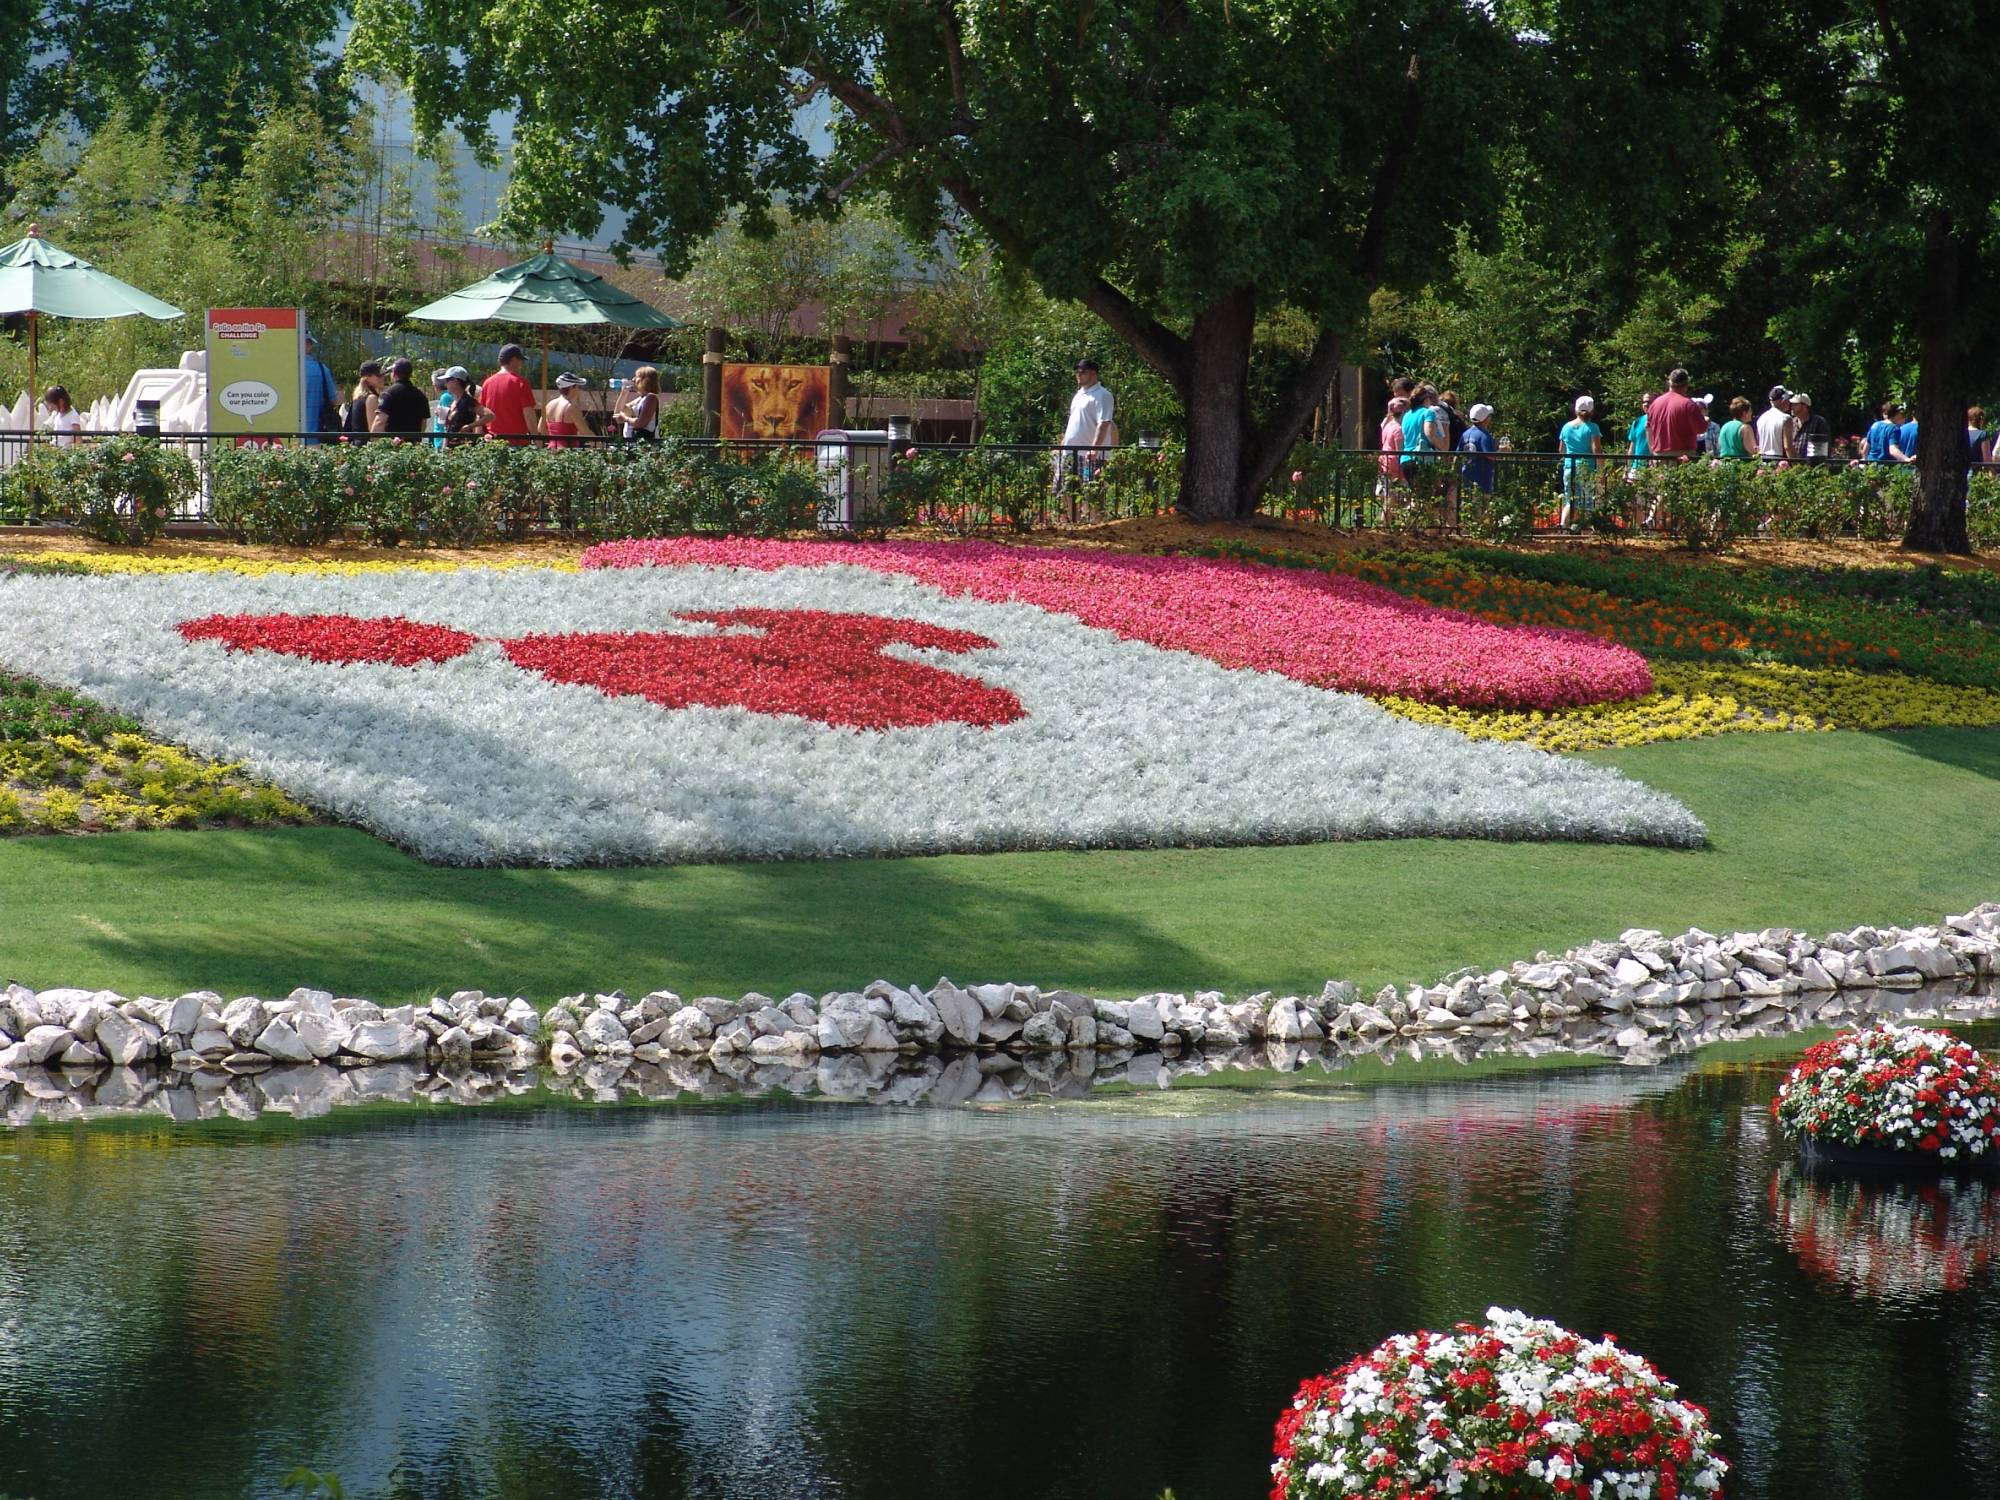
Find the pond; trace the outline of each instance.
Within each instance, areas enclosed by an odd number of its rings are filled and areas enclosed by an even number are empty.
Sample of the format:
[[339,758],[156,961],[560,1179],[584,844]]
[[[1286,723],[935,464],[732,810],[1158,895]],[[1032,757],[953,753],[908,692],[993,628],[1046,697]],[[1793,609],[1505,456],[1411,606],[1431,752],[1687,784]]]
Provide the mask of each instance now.
[[[1735,1469],[1732,1497],[2000,1495],[2000,1296],[1990,1258],[2000,1241],[2000,1196],[1981,1184],[1912,1189],[1805,1179],[1770,1126],[1767,1104],[1798,1038],[1636,1067],[1546,1057],[1459,1078],[1427,1069],[1216,1078],[987,1107],[901,1108],[779,1098],[584,1107],[532,1098],[481,1110],[367,1105],[312,1120],[46,1122],[0,1138],[0,1492],[39,1497],[274,1496],[297,1465],[340,1474],[350,1496],[929,1498],[1219,1500],[1264,1494],[1271,1424],[1297,1382],[1402,1329],[1444,1326],[1500,1303],[1622,1338],[1713,1410]],[[1961,1028],[1991,1048],[2000,1024]]]

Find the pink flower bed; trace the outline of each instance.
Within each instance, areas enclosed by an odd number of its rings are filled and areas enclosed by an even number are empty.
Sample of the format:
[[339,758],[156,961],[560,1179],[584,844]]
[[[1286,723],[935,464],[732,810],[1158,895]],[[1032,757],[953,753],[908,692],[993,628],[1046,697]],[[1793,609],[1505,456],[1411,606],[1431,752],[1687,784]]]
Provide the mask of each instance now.
[[1009,547],[979,543],[842,543],[678,538],[600,544],[583,553],[584,568],[701,565],[759,570],[844,564],[904,575],[947,592],[993,602],[1023,602],[1066,614],[1124,638],[1202,655],[1225,667],[1264,670],[1324,688],[1479,708],[1547,710],[1642,696],[1653,689],[1650,667],[1636,651],[1582,632],[1489,623],[1456,611],[1409,600],[1383,587],[1343,576],[1236,561]]

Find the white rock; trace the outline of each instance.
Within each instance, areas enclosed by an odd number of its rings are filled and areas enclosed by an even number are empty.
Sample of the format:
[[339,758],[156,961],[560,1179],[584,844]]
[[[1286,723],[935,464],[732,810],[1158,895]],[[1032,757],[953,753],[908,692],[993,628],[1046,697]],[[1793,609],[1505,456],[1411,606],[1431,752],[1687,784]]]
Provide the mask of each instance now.
[[391,1062],[423,1059],[426,1054],[426,1035],[411,1024],[384,1021],[353,1026],[344,1044],[344,1049],[351,1054],[379,1062]]
[[629,1034],[616,1015],[610,1009],[597,1009],[583,1020],[578,1041],[588,1051],[608,1051],[614,1043],[629,1042]]
[[985,1012],[976,999],[946,978],[941,978],[929,993],[929,1001],[938,1014],[946,1038],[960,1046],[970,1046],[976,1043]]
[[1164,1023],[1156,1004],[1144,999],[1131,1001],[1124,1026],[1136,1039],[1143,1041],[1160,1041],[1165,1031]]
[[247,1049],[253,1047],[257,1036],[261,1033],[268,1020],[263,1002],[255,997],[246,996],[237,998],[224,1007],[221,1014],[220,1028],[238,1048]]
[[322,1060],[330,1058],[340,1051],[348,1035],[349,1027],[340,1021],[312,1010],[302,1010],[289,1023],[312,1058]]
[[65,1026],[39,1025],[29,1030],[22,1041],[27,1050],[28,1061],[33,1065],[44,1066],[57,1057],[77,1039]]
[[290,1020],[281,1017],[271,1021],[258,1036],[255,1044],[256,1050],[280,1061],[294,1063],[307,1063],[314,1060],[314,1055]]
[[157,1054],[159,1033],[148,1022],[128,1020],[113,1010],[97,1019],[96,1038],[99,1048],[114,1065],[123,1066],[152,1059]]

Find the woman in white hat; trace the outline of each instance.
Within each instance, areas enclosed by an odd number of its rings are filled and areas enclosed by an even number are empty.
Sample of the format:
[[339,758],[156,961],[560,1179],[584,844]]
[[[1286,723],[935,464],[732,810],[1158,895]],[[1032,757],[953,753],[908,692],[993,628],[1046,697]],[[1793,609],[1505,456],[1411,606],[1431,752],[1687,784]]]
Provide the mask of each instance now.
[[447,442],[456,442],[477,434],[482,419],[490,415],[480,403],[471,385],[469,372],[465,366],[454,365],[441,372],[440,382],[450,400],[446,409],[445,428]]
[[589,429],[585,415],[574,394],[588,385],[586,378],[565,371],[555,378],[557,394],[547,402],[544,414],[544,430],[549,439],[547,447],[552,448],[579,447],[578,437]]

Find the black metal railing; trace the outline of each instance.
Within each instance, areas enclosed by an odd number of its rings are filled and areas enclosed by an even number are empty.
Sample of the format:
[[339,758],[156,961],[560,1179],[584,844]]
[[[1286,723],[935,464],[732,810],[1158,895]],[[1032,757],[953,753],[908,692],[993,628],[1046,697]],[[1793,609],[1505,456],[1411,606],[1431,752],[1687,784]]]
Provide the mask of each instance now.
[[[1894,535],[1909,499],[1897,465],[1862,465],[1845,455],[1817,460],[1694,459],[1524,451],[1403,455],[1360,449],[1302,448],[1261,497],[1263,514],[1337,529],[1506,537],[1569,530],[1635,534],[1683,532],[1735,508],[1735,533]],[[170,514],[177,524],[213,523],[214,466],[221,451],[246,446],[344,446],[402,443],[459,453],[493,441],[539,451],[581,450],[624,461],[654,450],[744,467],[778,455],[812,466],[826,501],[818,507],[819,523],[912,525],[963,534],[1064,529],[1174,512],[1180,503],[1180,452],[1149,441],[1104,449],[1022,444],[917,442],[867,433],[850,441],[672,438],[657,443],[590,434],[482,439],[472,434],[404,434],[163,432],[143,435],[188,456],[198,480]],[[41,498],[20,463],[31,454],[27,433],[0,433],[0,526],[59,522],[60,507]],[[596,531],[589,501],[553,497],[517,502],[507,524],[512,533]],[[1982,504],[2000,505],[2000,464],[1973,465]],[[74,448],[133,441],[142,434],[85,432]],[[71,450],[43,432],[32,439],[38,463]]]

